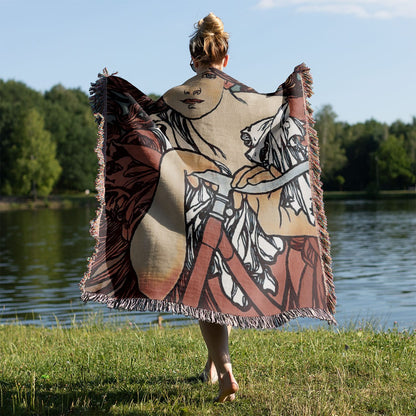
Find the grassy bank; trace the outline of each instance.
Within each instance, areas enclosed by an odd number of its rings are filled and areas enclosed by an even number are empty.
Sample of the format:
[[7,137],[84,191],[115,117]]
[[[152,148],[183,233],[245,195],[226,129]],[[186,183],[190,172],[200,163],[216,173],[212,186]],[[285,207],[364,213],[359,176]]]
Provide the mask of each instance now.
[[95,194],[90,194],[81,193],[77,194],[70,194],[52,195],[48,197],[34,199],[27,197],[12,196],[8,197],[4,196],[0,196],[0,211],[10,211],[46,208],[53,209],[65,209],[87,205],[96,206],[97,203]]
[[374,200],[397,199],[416,199],[416,191],[398,190],[392,191],[381,191],[377,192],[355,191],[328,191],[324,192],[324,199],[327,200]]
[[58,328],[50,329],[17,325],[0,327],[0,415],[265,415],[416,415],[416,334],[396,331],[376,332],[371,329],[339,330],[271,331],[233,330],[230,342],[235,374],[241,387],[236,402],[220,405],[213,403],[217,387],[204,384],[196,379],[205,361],[206,351],[197,326],[140,330],[131,325],[90,324],[84,327]]

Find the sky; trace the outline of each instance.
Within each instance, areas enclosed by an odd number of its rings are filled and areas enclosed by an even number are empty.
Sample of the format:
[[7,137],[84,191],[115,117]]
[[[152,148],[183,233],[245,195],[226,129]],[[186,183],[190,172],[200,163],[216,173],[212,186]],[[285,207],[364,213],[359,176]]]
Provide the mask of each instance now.
[[415,97],[416,93],[416,0],[213,0],[206,2],[195,0],[65,0],[0,0],[0,79],[21,81],[39,91],[45,91],[57,84],[86,91],[104,67],[129,81],[144,92],[160,94],[193,76],[189,63],[190,59],[188,45],[195,23],[210,12],[222,18],[226,30],[230,35],[230,60],[225,72],[260,92],[273,92],[289,75],[295,66],[304,61],[310,69],[314,82],[314,95],[309,99],[315,111],[327,104],[331,105],[339,120],[353,124],[373,118],[381,122],[391,123],[399,119],[407,123],[416,117]]

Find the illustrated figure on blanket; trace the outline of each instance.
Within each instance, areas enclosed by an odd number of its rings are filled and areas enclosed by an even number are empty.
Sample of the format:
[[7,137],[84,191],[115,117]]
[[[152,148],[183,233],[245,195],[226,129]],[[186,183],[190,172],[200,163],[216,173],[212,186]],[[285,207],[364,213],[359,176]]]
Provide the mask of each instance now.
[[[296,308],[299,304],[299,293],[310,297],[310,307],[320,307],[312,299],[318,299],[324,304],[325,292],[318,265],[319,253],[310,186],[308,160],[308,146],[303,120],[290,114],[303,116],[301,112],[281,95],[264,95],[213,72],[207,72],[202,79],[195,77],[167,92],[163,98],[168,108],[150,116],[163,137],[165,150],[161,158],[159,181],[149,210],[138,225],[131,239],[130,258],[138,279],[138,286],[142,293],[152,299],[167,299],[194,307],[234,314],[267,314],[278,309]],[[146,240],[147,230],[159,228],[161,233],[168,234],[165,245],[160,244],[156,247]],[[163,262],[159,275],[146,276],[145,271],[149,269],[149,262]],[[247,125],[246,106],[262,108],[262,118],[258,118],[255,111],[250,112],[251,119]],[[273,101],[271,116],[264,118],[264,100]],[[227,137],[220,149],[209,141],[214,136]],[[222,106],[235,108],[233,116],[220,110]],[[300,290],[305,284],[310,290]]]
[[336,324],[334,317],[336,299],[331,266],[330,242],[326,227],[319,159],[319,141],[314,127],[313,112],[308,100],[312,94],[312,77],[306,64],[297,65],[286,80],[273,93],[261,94],[223,72],[228,62],[228,33],[224,32],[221,20],[211,13],[199,21],[189,43],[190,65],[196,75],[153,100],[126,80],[104,70],[90,89],[90,102],[98,125],[97,152],[99,167],[96,184],[99,207],[90,228],[96,245],[80,285],[82,300],[104,303],[110,308],[180,314],[197,319],[208,351],[208,358],[200,379],[219,384],[218,402],[233,401],[239,388],[232,371],[228,342],[231,327],[265,329],[277,328],[292,319],[303,317],[316,318]]

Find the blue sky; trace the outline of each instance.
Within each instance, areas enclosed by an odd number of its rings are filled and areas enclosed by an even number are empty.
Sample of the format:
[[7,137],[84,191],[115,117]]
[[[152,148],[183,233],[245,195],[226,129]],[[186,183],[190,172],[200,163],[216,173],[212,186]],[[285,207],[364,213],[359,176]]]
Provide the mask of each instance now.
[[195,22],[212,11],[222,18],[226,29],[230,34],[230,60],[226,72],[261,92],[270,92],[283,82],[297,64],[304,62],[311,68],[315,94],[310,100],[315,111],[325,104],[331,104],[338,115],[338,120],[354,123],[374,118],[379,121],[390,123],[398,119],[408,122],[416,115],[416,83],[415,79],[416,57],[416,0],[212,0],[208,2],[193,0],[161,0],[157,1],[127,0],[0,0],[0,79],[22,81],[33,88],[44,92],[59,82],[69,88],[80,88],[87,92],[90,83],[104,67],[127,79],[144,92],[162,93],[190,77],[188,42]]

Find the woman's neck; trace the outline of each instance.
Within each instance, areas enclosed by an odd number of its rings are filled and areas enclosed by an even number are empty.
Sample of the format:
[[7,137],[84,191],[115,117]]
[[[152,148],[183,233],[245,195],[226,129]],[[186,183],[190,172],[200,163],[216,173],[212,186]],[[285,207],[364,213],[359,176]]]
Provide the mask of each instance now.
[[198,65],[197,69],[196,67],[196,72],[198,75],[202,73],[207,71],[210,68],[214,68],[218,69],[222,71],[224,67],[222,64],[218,64],[212,63],[213,64],[203,65]]

